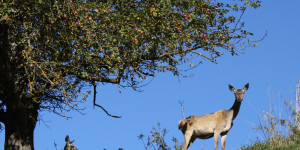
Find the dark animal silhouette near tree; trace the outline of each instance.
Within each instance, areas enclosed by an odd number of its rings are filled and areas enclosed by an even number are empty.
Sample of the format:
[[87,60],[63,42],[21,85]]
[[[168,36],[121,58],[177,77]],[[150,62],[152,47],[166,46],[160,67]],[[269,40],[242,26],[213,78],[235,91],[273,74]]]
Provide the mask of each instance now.
[[200,115],[196,116],[192,115],[191,116],[180,121],[178,126],[184,135],[185,141],[181,150],[187,150],[188,147],[194,142],[196,138],[203,139],[207,139],[213,137],[214,137],[214,144],[215,150],[219,149],[218,148],[218,143],[220,134],[221,136],[222,150],[225,150],[225,143],[227,134],[232,127],[233,125],[233,121],[236,117],[238,114],[241,105],[242,99],[243,101],[245,91],[249,89],[249,83],[248,83],[242,88],[244,89],[236,89],[231,85],[229,85],[229,89],[234,92],[235,96],[235,101],[233,105],[230,109],[225,110],[221,110],[210,114]]
[[66,144],[64,148],[64,150],[78,150],[73,144],[74,140],[72,141],[69,140],[69,136],[67,135],[65,138]]

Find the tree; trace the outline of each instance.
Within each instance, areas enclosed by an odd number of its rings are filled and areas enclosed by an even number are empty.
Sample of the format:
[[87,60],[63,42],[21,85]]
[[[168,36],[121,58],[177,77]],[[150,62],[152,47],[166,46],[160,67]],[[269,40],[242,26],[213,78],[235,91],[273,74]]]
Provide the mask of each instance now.
[[[78,104],[84,102],[86,97],[92,91],[85,91],[82,87],[91,86],[95,87],[100,83],[107,83],[116,84],[123,87],[131,87],[137,90],[145,79],[153,77],[158,73],[167,71],[179,76],[187,69],[196,67],[192,64],[200,64],[204,59],[215,63],[217,58],[227,52],[237,56],[244,48],[257,45],[249,38],[253,34],[245,30],[241,17],[245,10],[250,7],[257,8],[261,2],[254,0],[242,0],[238,3],[203,0],[109,0],[68,0],[64,1],[48,0],[34,0],[30,1],[12,0],[4,0],[0,5],[0,121],[5,127],[5,149],[33,149],[33,134],[38,117],[39,111],[50,111],[62,116],[66,116],[65,112],[78,109]],[[95,103],[94,96],[94,105],[101,107]]]

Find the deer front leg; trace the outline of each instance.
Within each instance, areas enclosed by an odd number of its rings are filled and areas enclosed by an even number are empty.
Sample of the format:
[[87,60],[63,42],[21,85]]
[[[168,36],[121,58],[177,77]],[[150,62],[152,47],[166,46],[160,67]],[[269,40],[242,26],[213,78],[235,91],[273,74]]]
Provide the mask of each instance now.
[[185,136],[185,141],[183,145],[181,150],[187,150],[188,146],[189,148],[191,138],[192,136],[192,132],[194,131],[190,131],[188,129],[185,133],[184,138]]
[[225,145],[227,134],[222,134],[221,136],[222,150],[225,150]]
[[219,149],[218,148],[218,144],[220,133],[218,132],[214,132],[214,144],[215,150]]

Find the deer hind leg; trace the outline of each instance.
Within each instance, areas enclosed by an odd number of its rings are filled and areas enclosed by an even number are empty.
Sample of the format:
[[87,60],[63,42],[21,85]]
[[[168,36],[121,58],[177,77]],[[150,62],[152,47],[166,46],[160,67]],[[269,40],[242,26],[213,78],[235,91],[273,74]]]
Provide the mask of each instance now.
[[190,145],[194,142],[196,138],[193,136],[192,136],[188,145],[187,147],[188,149]]
[[226,134],[222,134],[221,136],[222,150],[225,150],[225,145],[227,134],[226,132]]
[[185,136],[185,141],[183,145],[181,150],[187,150],[187,149],[190,145],[191,140],[192,136],[192,133],[194,132],[190,131],[187,130],[185,133],[184,138]]
[[219,149],[218,148],[218,145],[220,133],[218,132],[214,132],[214,144],[215,150]]

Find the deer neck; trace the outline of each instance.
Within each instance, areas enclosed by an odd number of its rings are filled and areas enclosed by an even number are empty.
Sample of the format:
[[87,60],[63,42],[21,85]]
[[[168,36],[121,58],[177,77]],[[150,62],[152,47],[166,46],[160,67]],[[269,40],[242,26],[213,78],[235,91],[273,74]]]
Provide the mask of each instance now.
[[233,105],[229,110],[232,111],[233,116],[232,119],[233,121],[235,119],[239,112],[240,106],[241,106],[241,102],[240,102],[236,100],[235,101]]

